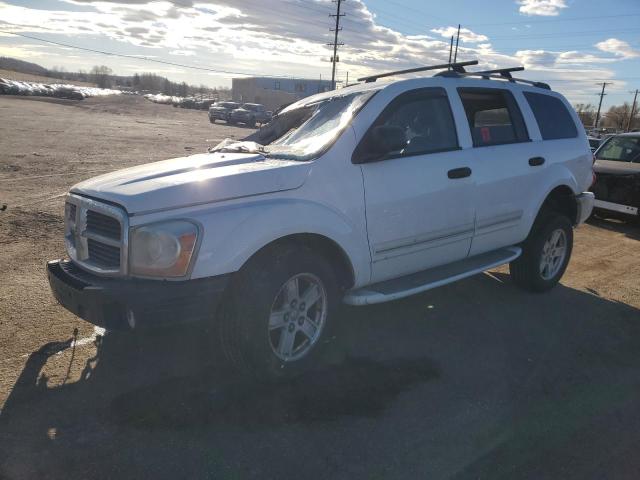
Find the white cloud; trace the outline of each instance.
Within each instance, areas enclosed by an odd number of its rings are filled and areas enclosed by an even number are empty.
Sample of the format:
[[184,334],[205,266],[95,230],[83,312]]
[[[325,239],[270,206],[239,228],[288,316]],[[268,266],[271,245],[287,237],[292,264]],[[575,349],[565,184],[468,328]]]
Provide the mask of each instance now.
[[[461,41],[471,43],[486,42],[489,38],[486,36],[481,34],[477,34],[466,28],[461,28],[460,33],[460,37]],[[450,27],[432,29],[431,31],[439,34],[443,37],[448,39],[453,36],[455,37],[457,34],[457,27],[449,26]]]
[[519,7],[519,11],[521,14],[535,16],[555,16],[559,15],[561,10],[567,7],[566,0],[518,0]]
[[541,68],[552,67],[555,65],[558,54],[554,52],[542,50],[523,50],[521,51],[517,51],[515,55],[522,63],[525,68]]
[[[95,46],[97,41],[103,42],[99,48],[178,63],[177,55],[189,56],[182,62],[197,66],[270,75],[302,76],[312,78],[330,75],[330,63],[320,61],[332,55],[326,43],[331,41],[331,20],[328,16],[336,7],[330,0],[283,0],[268,2],[261,0],[180,0],[179,4],[167,1],[119,0],[110,2],[85,0],[66,0],[67,6],[76,6],[78,11],[36,9],[8,4],[0,0],[0,28],[29,34],[58,33],[65,37],[47,37],[80,46]],[[446,62],[449,54],[449,37],[456,34],[457,27],[447,26],[433,30],[434,38],[427,35],[406,35],[379,24],[363,0],[351,0],[344,5],[348,12],[339,38],[345,45],[339,50],[338,79],[344,79],[348,70],[350,80],[373,73]],[[596,79],[611,78],[613,71],[594,68],[594,63],[604,63],[620,57],[601,57],[574,52],[548,51],[540,49],[522,50],[510,55],[497,51],[487,36],[462,28],[458,59],[462,61],[476,59],[480,62],[477,69],[489,69],[523,65],[527,68],[522,77],[548,82],[564,93],[587,91]],[[47,67],[64,64],[67,69],[89,69],[94,65],[103,63],[122,75],[139,71],[155,71],[176,80],[194,83],[229,83],[229,74],[205,73],[180,68],[170,69],[156,64],[78,52],[79,58],[69,59],[69,52],[55,46],[34,44],[30,50],[44,52],[36,61]],[[6,48],[25,48],[25,50],[4,50],[10,57],[27,58],[30,53],[22,43],[10,45],[3,38]],[[558,86],[552,82],[559,78]]]
[[598,49],[604,52],[613,54],[618,57],[626,59],[638,57],[640,56],[640,51],[634,50],[628,42],[621,40],[613,38],[608,39],[600,42],[595,45]]

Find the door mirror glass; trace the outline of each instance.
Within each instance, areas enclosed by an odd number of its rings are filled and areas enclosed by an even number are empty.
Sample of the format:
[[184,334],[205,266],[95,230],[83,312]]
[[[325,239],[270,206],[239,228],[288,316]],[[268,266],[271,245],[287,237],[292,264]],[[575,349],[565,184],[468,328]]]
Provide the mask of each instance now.
[[404,129],[398,126],[388,125],[380,125],[372,128],[368,133],[362,147],[364,147],[362,153],[359,157],[359,163],[364,163],[381,160],[391,155],[400,153],[407,145],[407,139]]

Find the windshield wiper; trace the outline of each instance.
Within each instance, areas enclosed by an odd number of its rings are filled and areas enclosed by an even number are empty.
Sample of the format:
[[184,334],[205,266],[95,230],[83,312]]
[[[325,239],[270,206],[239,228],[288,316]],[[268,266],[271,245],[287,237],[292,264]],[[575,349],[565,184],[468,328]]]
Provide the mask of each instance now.
[[214,147],[210,147],[207,152],[212,153],[218,152],[227,153],[241,153],[260,154],[266,157],[269,156],[263,145],[250,141],[240,141],[227,138]]

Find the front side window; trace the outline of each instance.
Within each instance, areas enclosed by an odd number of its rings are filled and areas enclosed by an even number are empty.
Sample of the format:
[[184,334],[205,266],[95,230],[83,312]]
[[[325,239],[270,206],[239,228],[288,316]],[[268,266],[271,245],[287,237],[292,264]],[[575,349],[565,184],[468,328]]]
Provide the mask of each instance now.
[[606,160],[628,162],[640,163],[640,137],[632,136],[615,136],[609,138],[596,153],[596,160]]
[[539,128],[541,135],[544,140],[550,140],[572,138],[577,137],[578,133],[574,120],[561,100],[553,96],[531,92],[524,92],[524,95],[533,113]]
[[525,125],[521,113],[513,96],[508,90],[502,89],[472,88],[459,88],[458,91],[464,107],[472,137],[474,147],[478,147],[523,142],[529,140]]
[[[358,163],[368,161],[402,157],[406,157],[452,150],[459,148],[455,124],[447,96],[445,90],[440,88],[425,88],[404,93],[395,98],[386,108],[370,128],[354,153],[354,161]],[[391,136],[392,133],[394,138],[393,145],[385,152],[380,151],[380,141],[374,136]]]

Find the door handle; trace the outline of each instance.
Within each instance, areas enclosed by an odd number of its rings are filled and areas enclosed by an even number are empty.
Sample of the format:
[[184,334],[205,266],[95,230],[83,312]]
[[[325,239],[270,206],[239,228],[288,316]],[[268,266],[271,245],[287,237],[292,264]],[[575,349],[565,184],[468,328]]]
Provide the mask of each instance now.
[[468,177],[470,176],[472,172],[471,168],[467,167],[460,167],[462,168],[458,168],[450,170],[449,170],[447,174],[449,179],[456,179]]
[[545,158],[543,157],[531,157],[528,162],[530,166],[539,166],[545,163]]

